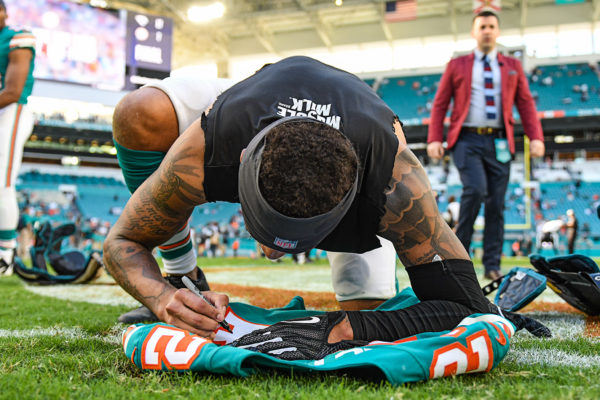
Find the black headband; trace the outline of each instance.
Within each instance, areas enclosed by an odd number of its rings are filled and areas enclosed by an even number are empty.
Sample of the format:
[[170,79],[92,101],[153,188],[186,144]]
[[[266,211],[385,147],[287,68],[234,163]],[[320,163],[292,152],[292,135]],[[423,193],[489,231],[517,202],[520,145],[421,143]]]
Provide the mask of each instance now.
[[259,186],[259,174],[265,136],[275,127],[285,123],[304,122],[327,125],[309,117],[291,116],[282,118],[272,123],[259,132],[248,145],[243,154],[239,171],[239,196],[246,228],[258,242],[270,248],[287,253],[301,253],[316,247],[327,235],[333,231],[350,207],[357,191],[358,171],[353,184],[339,204],[326,213],[306,218],[298,218],[285,216],[271,207],[261,194]]

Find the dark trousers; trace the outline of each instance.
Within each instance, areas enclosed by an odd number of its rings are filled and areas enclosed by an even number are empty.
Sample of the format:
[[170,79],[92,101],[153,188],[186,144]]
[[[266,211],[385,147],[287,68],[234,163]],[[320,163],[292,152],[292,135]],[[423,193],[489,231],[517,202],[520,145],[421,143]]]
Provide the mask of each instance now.
[[485,221],[483,245],[484,252],[482,261],[486,271],[499,270],[504,238],[504,205],[510,170],[510,162],[502,163],[497,160],[494,142],[496,135],[479,135],[475,133],[461,132],[460,136],[452,151],[453,159],[459,172],[463,187],[463,192],[461,196],[459,218],[456,233],[463,246],[469,251],[474,230],[474,224],[482,202],[485,204],[484,213]]
[[574,252],[575,243],[577,236],[577,232],[573,230],[567,230],[568,250],[568,254],[573,254]]

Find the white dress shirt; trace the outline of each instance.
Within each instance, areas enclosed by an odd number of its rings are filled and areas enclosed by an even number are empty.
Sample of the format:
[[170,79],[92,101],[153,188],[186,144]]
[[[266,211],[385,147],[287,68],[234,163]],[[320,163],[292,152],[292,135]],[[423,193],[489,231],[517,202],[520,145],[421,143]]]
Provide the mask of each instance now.
[[484,53],[475,48],[474,53],[475,56],[473,65],[471,87],[471,96],[469,112],[462,126],[477,127],[490,127],[503,128],[501,104],[501,75],[500,68],[497,57],[497,50],[495,49],[487,55],[493,76],[493,89],[494,101],[496,109],[496,119],[487,119],[485,95],[484,92],[484,79],[483,75],[484,65],[483,61]]

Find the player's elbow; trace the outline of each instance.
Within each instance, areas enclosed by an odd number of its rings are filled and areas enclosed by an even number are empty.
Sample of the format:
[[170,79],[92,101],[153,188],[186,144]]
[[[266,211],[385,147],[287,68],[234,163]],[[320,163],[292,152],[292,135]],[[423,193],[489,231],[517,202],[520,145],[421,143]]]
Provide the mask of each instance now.
[[112,259],[113,249],[115,248],[113,235],[109,231],[109,233],[105,239],[103,245],[103,257],[104,265],[112,275],[113,274],[112,265]]
[[117,259],[119,254],[124,248],[125,242],[124,238],[117,234],[115,227],[113,227],[109,232],[104,241],[103,246],[103,258],[104,264],[107,269],[116,280],[119,275],[118,267],[118,263]]
[[112,125],[113,129],[113,137],[118,143],[123,144],[122,141],[127,140],[127,133],[131,132],[132,129],[135,129],[135,125],[134,120],[145,116],[139,114],[143,112],[143,108],[138,100],[138,96],[133,92],[124,96],[119,102],[115,108],[113,115]]
[[21,94],[21,90],[19,90],[15,89],[8,87],[3,90],[2,94],[7,104],[9,104],[16,103],[20,98]]
[[130,149],[152,151],[166,151],[178,135],[178,126],[175,112],[167,95],[155,88],[140,88],[124,96],[115,108],[113,115],[113,138],[119,144]]
[[105,238],[103,245],[103,253],[106,254],[112,249],[113,239],[112,234],[109,232],[107,236]]

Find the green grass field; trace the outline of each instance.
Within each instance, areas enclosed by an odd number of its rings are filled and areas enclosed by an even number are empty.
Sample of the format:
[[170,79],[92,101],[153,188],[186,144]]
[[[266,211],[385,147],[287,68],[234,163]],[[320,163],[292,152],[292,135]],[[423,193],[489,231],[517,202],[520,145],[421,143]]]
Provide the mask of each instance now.
[[[126,325],[115,323],[119,314],[131,308],[134,303],[105,277],[98,284],[54,287],[27,287],[16,277],[0,277],[0,398],[13,399],[38,398],[58,399],[87,398],[156,398],[239,399],[262,398],[285,399],[419,399],[423,398],[600,399],[600,339],[585,330],[590,320],[580,314],[553,311],[530,313],[553,329],[554,339],[539,340],[524,332],[518,332],[513,339],[508,355],[498,368],[487,374],[465,375],[394,387],[385,382],[374,382],[338,374],[311,374],[305,375],[268,371],[246,378],[193,373],[140,372],[125,356],[119,339]],[[209,281],[319,291],[330,290],[328,267],[324,261],[298,267],[289,262],[274,264],[260,260],[202,259]],[[527,260],[508,259],[503,264],[506,271],[512,266],[528,264]],[[544,301],[560,303],[560,299],[546,289]],[[403,270],[399,272],[400,283],[407,283]],[[306,278],[298,282],[298,276]]]

